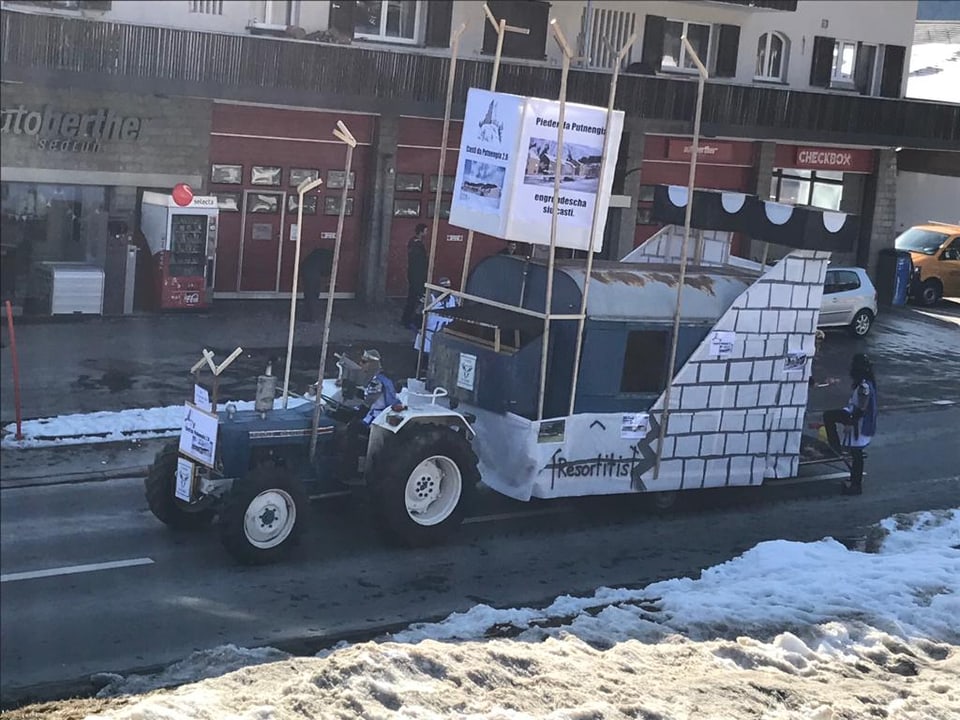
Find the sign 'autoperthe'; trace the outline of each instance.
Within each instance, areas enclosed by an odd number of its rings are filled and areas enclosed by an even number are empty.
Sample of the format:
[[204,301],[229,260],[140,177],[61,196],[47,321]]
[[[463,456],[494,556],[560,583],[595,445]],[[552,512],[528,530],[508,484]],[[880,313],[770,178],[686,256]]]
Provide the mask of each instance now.
[[15,107],[6,107],[1,110],[0,133],[35,137],[38,149],[71,152],[98,152],[101,148],[101,142],[133,142],[138,141],[145,122],[141,117],[123,116],[108,108],[99,108],[82,113],[61,111],[45,105],[42,109],[29,108],[21,104]]

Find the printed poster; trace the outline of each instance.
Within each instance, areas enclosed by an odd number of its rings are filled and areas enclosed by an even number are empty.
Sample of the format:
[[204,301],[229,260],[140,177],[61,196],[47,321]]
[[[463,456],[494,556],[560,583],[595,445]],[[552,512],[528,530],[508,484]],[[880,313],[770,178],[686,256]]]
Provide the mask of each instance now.
[[472,88],[468,93],[462,133],[458,167],[453,190],[450,214],[451,224],[496,236],[502,237],[507,215],[511,173],[518,144],[526,98],[504,93],[498,93]]
[[474,391],[475,387],[475,377],[477,356],[465,353],[459,353],[459,361],[457,383],[457,387],[465,389],[469,391]]
[[621,431],[619,436],[623,439],[645,439],[649,431],[649,417],[647,413],[627,413],[622,416]]
[[800,374],[804,373],[808,359],[806,353],[800,352],[790,352],[785,356],[784,369],[784,374]]
[[558,157],[559,121],[559,101],[529,98],[526,103],[517,161],[514,168],[516,175],[506,235],[510,239],[549,246],[556,177],[560,177],[557,232],[557,246],[585,250],[590,246],[590,230],[597,201],[602,203],[593,244],[595,252],[601,250],[613,179],[623,126],[623,112],[615,111],[612,116],[610,155],[602,178],[600,174],[607,118],[607,109],[571,103],[565,105],[563,146]]
[[179,451],[183,455],[210,468],[214,467],[217,438],[218,421],[217,416],[204,411],[191,403],[185,403],[184,416],[179,443]]
[[184,458],[178,458],[177,462],[176,475],[175,497],[185,502],[190,502],[192,495],[192,489],[195,467],[194,463]]
[[469,89],[449,223],[504,239],[549,246],[553,209],[554,184],[559,175],[560,185],[557,215],[557,246],[585,250],[590,246],[590,230],[597,201],[601,203],[593,246],[600,251],[625,115],[620,111],[613,112],[609,140],[610,155],[602,178],[600,174],[607,116],[606,109],[567,102],[565,109],[564,142],[558,159],[559,121],[559,102],[472,89]]

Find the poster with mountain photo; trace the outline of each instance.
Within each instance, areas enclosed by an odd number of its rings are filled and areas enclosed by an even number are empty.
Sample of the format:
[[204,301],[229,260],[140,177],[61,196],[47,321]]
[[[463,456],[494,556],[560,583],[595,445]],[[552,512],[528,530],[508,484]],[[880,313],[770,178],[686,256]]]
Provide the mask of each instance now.
[[450,222],[454,225],[501,237],[505,227],[513,164],[515,160],[526,99],[519,96],[476,89],[469,89],[462,132],[458,166],[451,199]]
[[[607,128],[607,111],[603,108],[570,103],[565,105],[563,143],[559,143],[559,101],[530,98],[527,102],[520,139],[520,147],[524,156],[522,164],[514,167],[517,182],[513,193],[506,231],[507,236],[542,245],[549,245],[554,203],[555,183],[559,177],[559,194],[556,210],[558,216],[556,246],[586,250],[590,247],[590,236],[596,202],[601,203],[592,244],[596,252],[601,249],[617,157],[623,126],[623,112],[615,111],[611,116],[611,127]],[[607,142],[609,156],[604,167],[603,150],[607,131],[611,134]]]

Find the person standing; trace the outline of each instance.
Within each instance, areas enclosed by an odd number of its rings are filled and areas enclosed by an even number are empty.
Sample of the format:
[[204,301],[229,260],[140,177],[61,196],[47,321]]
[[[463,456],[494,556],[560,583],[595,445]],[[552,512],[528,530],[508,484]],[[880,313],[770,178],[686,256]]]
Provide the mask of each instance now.
[[319,318],[322,304],[319,297],[328,287],[330,275],[332,271],[333,251],[326,248],[316,248],[303,259],[300,269],[304,300],[304,311],[301,319],[307,322],[313,322]]
[[408,292],[401,319],[401,324],[410,329],[416,329],[415,314],[418,302],[422,300],[427,276],[427,253],[424,241],[427,228],[427,224],[421,223],[416,226],[414,236],[409,240],[407,248],[407,270]]
[[841,453],[844,448],[849,449],[851,457],[851,472],[849,482],[842,487],[843,495],[862,495],[862,481],[864,466],[864,450],[869,444],[877,430],[878,408],[877,385],[871,361],[865,354],[859,353],[853,357],[850,370],[852,382],[852,393],[847,405],[840,409],[827,410],[823,417],[829,444],[836,452]]

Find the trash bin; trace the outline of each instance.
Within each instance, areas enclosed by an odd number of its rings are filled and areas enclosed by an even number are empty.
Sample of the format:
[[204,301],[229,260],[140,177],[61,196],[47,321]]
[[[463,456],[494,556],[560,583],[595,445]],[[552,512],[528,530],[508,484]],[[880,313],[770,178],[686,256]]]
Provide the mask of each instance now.
[[877,266],[876,286],[879,304],[887,306],[902,306],[906,304],[913,269],[911,257],[909,252],[888,248],[880,251]]

